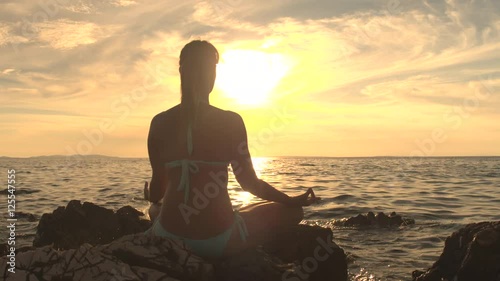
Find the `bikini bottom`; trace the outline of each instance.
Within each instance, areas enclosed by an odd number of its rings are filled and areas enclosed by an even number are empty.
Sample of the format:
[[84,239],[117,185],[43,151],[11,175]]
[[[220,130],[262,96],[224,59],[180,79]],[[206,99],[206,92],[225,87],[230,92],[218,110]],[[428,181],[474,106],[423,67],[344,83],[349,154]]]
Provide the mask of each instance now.
[[165,230],[160,221],[160,216],[156,219],[151,228],[146,231],[146,234],[153,234],[157,236],[165,237],[182,240],[193,252],[199,256],[207,258],[218,258],[222,256],[233,231],[234,227],[237,227],[240,234],[241,239],[245,242],[248,236],[248,232],[244,220],[236,210],[234,213],[234,223],[226,230],[220,234],[210,238],[198,240],[199,239],[190,239],[175,235]]

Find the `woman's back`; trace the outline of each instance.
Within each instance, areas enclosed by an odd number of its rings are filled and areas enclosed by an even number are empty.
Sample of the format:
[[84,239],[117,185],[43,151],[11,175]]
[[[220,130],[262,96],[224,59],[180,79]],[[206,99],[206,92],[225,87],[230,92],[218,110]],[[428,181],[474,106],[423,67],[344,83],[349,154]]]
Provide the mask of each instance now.
[[[233,214],[231,202],[227,190],[228,171],[227,166],[233,159],[237,148],[234,142],[234,113],[218,109],[205,103],[200,103],[197,112],[197,118],[192,126],[192,154],[189,156],[188,149],[189,145],[188,122],[179,105],[157,115],[152,121],[149,139],[149,145],[155,148],[151,153],[155,153],[154,158],[163,163],[166,170],[165,174],[167,186],[163,200],[161,222],[165,229],[175,234],[194,239],[201,239],[216,235],[228,228],[233,221]],[[182,167],[184,163],[187,167]]]

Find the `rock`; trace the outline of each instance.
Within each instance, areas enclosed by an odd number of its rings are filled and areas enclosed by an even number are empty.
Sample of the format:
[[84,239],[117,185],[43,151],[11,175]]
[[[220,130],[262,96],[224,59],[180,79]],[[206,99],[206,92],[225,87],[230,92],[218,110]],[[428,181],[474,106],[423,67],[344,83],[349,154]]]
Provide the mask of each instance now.
[[3,274],[7,274],[6,280],[42,280],[101,280],[105,281],[116,280],[140,281],[145,280],[214,280],[214,266],[189,252],[182,243],[170,239],[144,235],[140,233],[123,237],[109,244],[95,246],[85,243],[75,249],[59,251],[49,246],[42,247],[35,250],[22,253],[16,256],[16,266],[14,274],[7,272],[8,264],[3,261],[0,270]]
[[[6,257],[2,257],[0,271],[7,275],[7,280],[38,280],[42,277],[46,280],[126,280],[130,281],[141,280],[153,280],[234,281],[257,280],[268,281],[291,280],[318,281],[347,281],[347,267],[343,250],[331,241],[323,241],[331,238],[331,230],[303,225],[287,233],[295,236],[281,239],[279,243],[270,243],[274,248],[258,247],[225,259],[205,260],[191,253],[181,241],[148,235],[142,233],[127,235],[108,244],[95,246],[85,243],[77,248],[62,251],[46,246],[17,254],[15,274],[7,273]],[[315,257],[314,250],[319,247],[324,250],[318,252],[322,255],[314,262]],[[277,256],[269,254],[266,250],[274,252]],[[289,261],[280,260],[280,255]],[[298,237],[302,241],[294,241]],[[286,243],[290,243],[286,249]]]
[[[28,188],[25,188],[21,189],[16,189],[15,191],[15,195],[31,194],[33,193],[40,192],[40,190],[33,190]],[[7,195],[11,194],[12,190],[9,193],[9,189],[2,189],[4,190],[0,190],[0,195]]]
[[500,281],[500,221],[494,222],[485,222],[469,224],[454,233],[446,239],[443,252],[434,265],[425,272],[419,271],[412,272],[413,281],[439,281],[443,280],[464,281],[476,280],[487,281]]
[[116,212],[87,202],[82,204],[76,200],[71,200],[66,207],[59,207],[51,214],[43,214],[37,228],[36,236],[33,242],[33,246],[38,247],[53,244],[54,249],[74,249],[87,242],[92,245],[105,244],[110,242],[125,235],[143,232],[151,226],[151,221],[139,218],[144,214],[127,205]]
[[[391,221],[389,217],[382,212],[379,212],[376,216],[376,224],[380,226],[387,226],[391,225]],[[398,225],[399,227],[399,224]]]
[[314,281],[330,280],[328,281],[347,280],[347,260],[344,251],[332,241],[333,235],[331,229],[316,226],[298,225],[284,233],[280,234],[279,238],[264,245],[264,250],[286,262],[293,263],[296,265],[296,271],[287,275],[285,280],[296,280],[291,277],[299,278],[298,280],[304,280],[303,276],[307,276],[307,280]]
[[[6,243],[1,243],[0,246],[0,256],[4,257],[5,256],[9,254],[11,246]],[[23,246],[25,247],[15,248],[15,252],[16,254],[36,249],[35,247],[29,246]]]
[[19,220],[25,220],[31,222],[36,222],[38,220],[37,216],[34,215],[29,213],[19,212],[15,212],[13,217],[11,218],[15,218]]
[[[368,212],[366,217],[367,217],[369,221],[374,221],[376,220],[375,216],[373,212]],[[391,215],[394,214],[395,216],[395,212],[391,213]]]
[[272,281],[284,280],[282,276],[286,276],[287,272],[294,272],[294,263],[286,263],[264,251],[261,246],[257,248],[245,251],[229,258],[219,261],[214,262],[217,281],[231,281],[235,280],[242,281],[251,281],[255,280]]
[[372,222],[375,222],[375,220],[372,220],[368,219],[368,217],[361,214],[360,214],[355,217],[352,217],[346,220],[343,224],[345,226],[365,226],[372,225]]
[[[333,242],[331,230],[316,226],[300,225],[280,235],[272,242],[227,258],[207,260],[192,254],[181,241],[147,235],[143,233],[150,225],[149,221],[141,220],[142,213],[129,206],[124,207],[115,212],[87,202],[82,204],[76,200],[71,202],[65,207],[59,207],[51,214],[44,214],[37,229],[36,248],[16,249],[16,275],[7,272],[7,258],[4,254],[0,260],[1,264],[0,271],[9,280],[130,280],[200,280],[234,281],[257,280],[346,281],[347,277],[347,266],[345,252]],[[139,233],[125,235],[128,232],[139,232]]]
[[383,227],[402,226],[414,224],[416,222],[412,219],[404,218],[394,212],[393,212],[388,216],[382,212],[380,212],[376,215],[372,212],[368,212],[367,215],[360,214],[354,217],[349,218],[345,220],[342,220],[336,223],[338,225],[347,227],[358,226],[374,226]]

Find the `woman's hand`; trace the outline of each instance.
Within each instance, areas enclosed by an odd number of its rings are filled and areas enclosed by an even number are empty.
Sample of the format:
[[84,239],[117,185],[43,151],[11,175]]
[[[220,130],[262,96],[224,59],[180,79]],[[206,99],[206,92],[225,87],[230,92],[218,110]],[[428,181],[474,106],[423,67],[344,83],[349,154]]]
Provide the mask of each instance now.
[[[159,215],[161,211],[162,204],[160,200],[160,202],[153,203],[155,202],[149,202],[153,204],[151,204],[149,210],[148,208],[148,213],[150,217],[151,221],[154,221]],[[144,188],[144,199],[148,201],[150,201],[149,192],[149,185],[147,181],[145,181]]]
[[321,198],[320,197],[316,197],[312,188],[309,188],[304,194],[296,196],[290,197],[290,198],[286,204],[292,206],[308,206],[321,200]]
[[144,190],[144,199],[148,201],[149,201],[149,192],[148,183],[149,182],[145,181]]

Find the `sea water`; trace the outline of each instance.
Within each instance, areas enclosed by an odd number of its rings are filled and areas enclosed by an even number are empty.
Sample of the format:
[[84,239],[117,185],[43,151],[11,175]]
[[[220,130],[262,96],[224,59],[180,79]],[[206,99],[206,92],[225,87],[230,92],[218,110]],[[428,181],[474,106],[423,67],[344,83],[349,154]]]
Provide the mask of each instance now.
[[[288,158],[253,158],[254,166],[259,176],[280,190],[291,195],[301,193],[311,186],[322,201],[318,204],[305,208],[305,223],[332,228],[335,242],[349,254],[349,272],[351,280],[411,280],[411,271],[430,267],[442,251],[446,237],[466,224],[481,221],[500,220],[500,157],[397,158],[393,157],[358,158]],[[125,205],[130,205],[144,212],[148,209],[148,203],[143,200],[143,182],[150,179],[151,170],[147,159],[88,157],[76,160],[66,157],[45,157],[47,158],[0,159],[0,166],[4,174],[6,188],[8,169],[16,169],[16,211],[35,215],[38,220],[43,213],[48,213],[74,199],[92,202],[115,210]],[[390,213],[394,211],[416,221],[415,225],[387,228],[338,227],[338,220],[370,211]],[[241,189],[230,172],[228,190],[235,208],[260,200]],[[18,247],[32,244],[38,223],[20,220],[16,230]],[[0,204],[6,222],[7,196],[4,191],[0,197]],[[6,231],[2,228],[0,243],[7,237]]]

